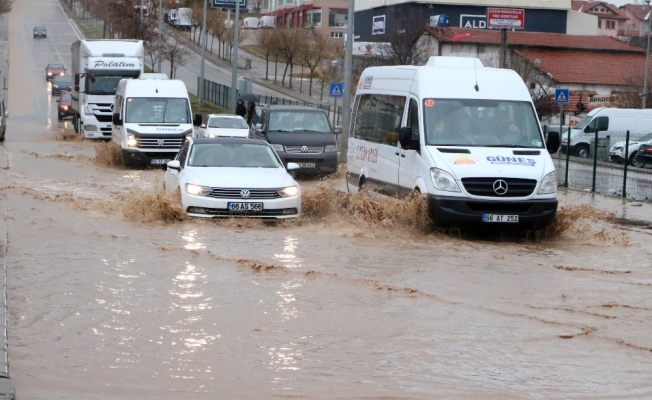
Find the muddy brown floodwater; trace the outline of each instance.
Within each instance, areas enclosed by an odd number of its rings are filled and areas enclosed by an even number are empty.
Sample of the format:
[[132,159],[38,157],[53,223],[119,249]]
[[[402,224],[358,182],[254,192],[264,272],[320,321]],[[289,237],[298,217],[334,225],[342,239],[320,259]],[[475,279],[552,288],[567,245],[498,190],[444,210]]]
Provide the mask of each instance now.
[[[305,214],[300,220],[272,224],[246,220],[209,221],[185,219],[175,199],[160,193],[162,170],[127,170],[113,165],[105,147],[89,141],[66,141],[52,115],[53,104],[35,66],[33,49],[18,39],[12,43],[10,82],[22,82],[21,91],[10,91],[11,117],[6,141],[0,150],[7,158],[7,185],[1,188],[8,226],[8,295],[9,367],[19,399],[169,399],[363,398],[368,399],[497,398],[651,398],[652,390],[652,246],[650,205],[572,192],[559,194],[562,205],[557,222],[548,231],[527,235],[474,235],[456,232],[440,232],[423,223],[423,204],[417,199],[401,202],[365,194],[349,196],[337,190],[344,185],[341,176],[321,181],[303,181]],[[12,25],[11,38],[29,36],[30,24]],[[14,13],[29,15],[28,2],[16,2]]]

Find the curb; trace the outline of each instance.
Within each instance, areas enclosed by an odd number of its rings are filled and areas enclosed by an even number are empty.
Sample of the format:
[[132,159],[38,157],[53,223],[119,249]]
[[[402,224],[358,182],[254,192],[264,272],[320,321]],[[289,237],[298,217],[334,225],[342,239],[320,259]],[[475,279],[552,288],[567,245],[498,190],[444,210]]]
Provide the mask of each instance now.
[[[7,208],[5,199],[0,197],[0,267],[2,267],[2,283],[2,295],[0,299],[0,338],[1,342],[0,353],[0,399],[5,400],[15,399],[15,389],[13,380],[9,376],[8,350],[7,315],[7,292],[6,288],[7,278],[7,254],[8,230],[6,221],[7,215]],[[6,186],[6,171],[8,168],[8,162],[5,149],[3,147],[0,151],[0,186]]]

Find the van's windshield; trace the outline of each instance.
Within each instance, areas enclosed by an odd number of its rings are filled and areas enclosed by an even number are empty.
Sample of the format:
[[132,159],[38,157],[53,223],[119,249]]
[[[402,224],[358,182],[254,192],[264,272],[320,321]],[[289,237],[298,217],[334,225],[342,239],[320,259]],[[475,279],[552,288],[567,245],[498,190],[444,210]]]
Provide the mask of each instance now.
[[534,109],[530,102],[476,99],[424,99],[423,103],[426,140],[427,145],[450,146],[514,147],[519,148],[543,148],[544,145]]
[[574,128],[577,129],[584,129],[591,121],[593,117],[594,116],[587,116]]
[[310,111],[288,110],[272,111],[269,118],[269,131],[288,132],[307,132],[305,131],[324,133],[331,133],[331,127],[324,111]]

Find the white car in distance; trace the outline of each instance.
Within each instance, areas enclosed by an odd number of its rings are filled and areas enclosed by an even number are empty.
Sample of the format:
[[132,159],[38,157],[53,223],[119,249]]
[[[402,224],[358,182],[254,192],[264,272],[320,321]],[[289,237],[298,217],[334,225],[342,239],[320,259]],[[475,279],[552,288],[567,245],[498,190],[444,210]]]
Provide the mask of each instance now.
[[209,114],[207,117],[206,124],[202,124],[197,137],[211,138],[220,137],[239,137],[244,138],[248,137],[249,131],[249,127],[244,119],[240,115],[217,114]]
[[192,217],[249,217],[272,218],[297,218],[301,211],[301,195],[299,185],[287,171],[300,168],[298,164],[289,163],[286,169],[278,156],[269,144],[263,140],[219,137],[220,138],[194,138],[186,141],[176,158],[168,163],[164,182],[167,194],[180,190],[182,207]]

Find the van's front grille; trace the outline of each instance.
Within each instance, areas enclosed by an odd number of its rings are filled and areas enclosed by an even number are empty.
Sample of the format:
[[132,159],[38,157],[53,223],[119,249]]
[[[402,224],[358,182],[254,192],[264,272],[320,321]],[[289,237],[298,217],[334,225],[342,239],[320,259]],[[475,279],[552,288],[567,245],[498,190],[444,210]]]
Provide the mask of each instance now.
[[138,137],[137,139],[139,148],[159,148],[163,149],[168,148],[180,148],[184,142],[184,138],[148,138]]
[[537,184],[537,180],[531,179],[507,178],[496,177],[494,178],[462,178],[462,183],[467,192],[472,195],[488,197],[525,197],[531,195]]
[[285,146],[285,151],[288,153],[292,153],[315,154],[319,154],[323,152],[325,147],[321,146]]

